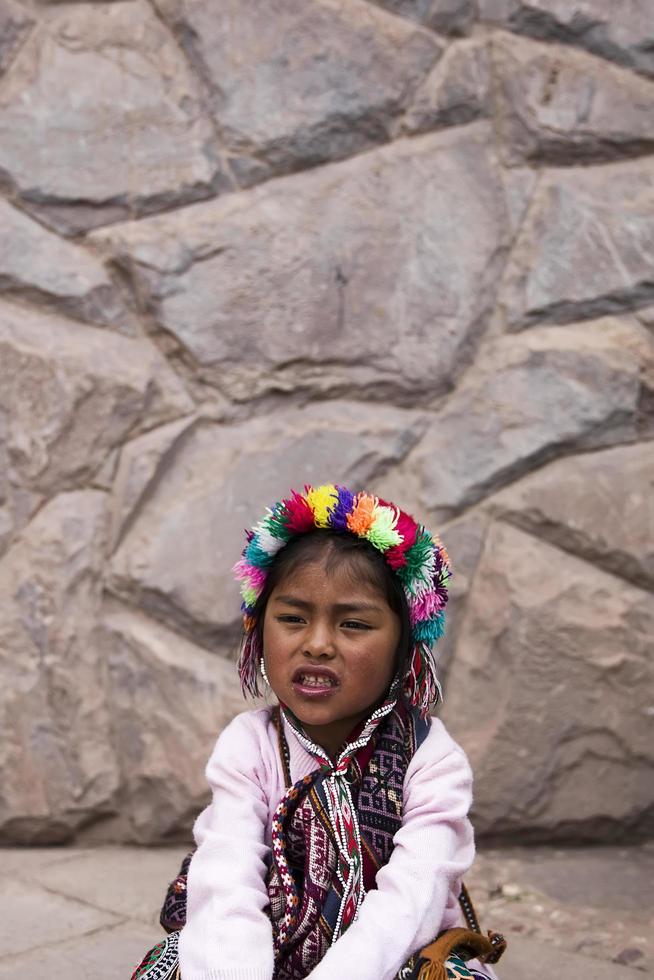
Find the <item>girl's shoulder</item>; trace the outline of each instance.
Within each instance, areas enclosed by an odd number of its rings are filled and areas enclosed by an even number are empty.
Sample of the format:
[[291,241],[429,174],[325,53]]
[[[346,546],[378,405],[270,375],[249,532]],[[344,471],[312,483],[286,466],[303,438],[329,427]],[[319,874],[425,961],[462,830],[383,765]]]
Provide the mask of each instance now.
[[444,771],[454,768],[470,772],[470,766],[465,752],[450,734],[442,721],[436,717],[431,717],[428,732],[415,752],[409,763],[407,774],[408,779],[425,769]]
[[272,707],[268,706],[260,708],[246,710],[239,713],[225,726],[219,736],[219,740],[225,736],[229,738],[235,736],[242,736],[250,733],[256,737],[269,732],[270,728],[274,728]]
[[269,768],[275,761],[277,734],[272,715],[273,708],[266,707],[244,711],[238,714],[223,728],[218,737],[207,765],[207,777],[216,766],[234,766],[247,769]]

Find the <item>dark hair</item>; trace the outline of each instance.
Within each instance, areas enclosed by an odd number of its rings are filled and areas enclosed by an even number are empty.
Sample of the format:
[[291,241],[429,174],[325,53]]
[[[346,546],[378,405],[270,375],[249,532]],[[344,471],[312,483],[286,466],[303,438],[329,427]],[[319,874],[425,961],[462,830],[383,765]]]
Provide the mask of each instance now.
[[305,565],[322,560],[328,575],[340,568],[351,573],[353,583],[364,580],[383,595],[392,611],[399,616],[401,628],[398,649],[397,668],[403,675],[408,665],[411,629],[407,602],[403,587],[378,550],[365,539],[327,529],[317,529],[295,536],[278,552],[269,568],[265,587],[258,599],[253,611],[261,649],[263,649],[263,624],[266,607],[271,593],[282,580]]

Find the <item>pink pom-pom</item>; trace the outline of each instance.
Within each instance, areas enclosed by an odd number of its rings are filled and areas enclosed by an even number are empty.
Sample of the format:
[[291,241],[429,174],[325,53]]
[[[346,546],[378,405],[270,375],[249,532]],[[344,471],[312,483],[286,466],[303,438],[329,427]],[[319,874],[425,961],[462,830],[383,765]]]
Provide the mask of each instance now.
[[428,591],[421,595],[411,599],[409,606],[411,625],[414,626],[417,622],[425,620],[429,618],[439,611],[444,608],[445,603],[442,596],[438,593],[434,591]]
[[415,520],[407,513],[398,509],[398,516],[396,528],[402,539],[401,543],[390,548],[384,553],[384,557],[387,563],[392,569],[396,570],[407,564],[406,553],[410,548],[414,544],[419,527]]

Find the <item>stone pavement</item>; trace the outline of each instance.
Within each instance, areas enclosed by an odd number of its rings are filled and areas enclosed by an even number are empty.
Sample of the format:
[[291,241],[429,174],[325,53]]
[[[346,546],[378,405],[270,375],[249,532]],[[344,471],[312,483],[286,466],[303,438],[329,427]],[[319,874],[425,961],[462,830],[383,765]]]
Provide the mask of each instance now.
[[[654,846],[626,848],[586,848],[565,851],[551,848],[528,848],[482,851],[468,882],[484,926],[504,930],[511,945],[501,964],[500,980],[535,980],[534,965],[538,967],[539,980],[561,977],[589,980],[635,980],[653,973]],[[156,920],[166,884],[174,875],[186,849],[114,846],[95,848],[1,849],[0,902],[4,952],[0,973],[1,980],[126,980],[146,949],[162,935]]]

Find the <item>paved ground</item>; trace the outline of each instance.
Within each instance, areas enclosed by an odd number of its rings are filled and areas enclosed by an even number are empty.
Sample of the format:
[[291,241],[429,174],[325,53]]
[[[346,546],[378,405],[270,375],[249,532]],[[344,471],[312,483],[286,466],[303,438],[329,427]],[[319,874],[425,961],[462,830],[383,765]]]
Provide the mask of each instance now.
[[[501,980],[535,980],[534,963],[539,967],[538,980],[635,980],[654,973],[654,845],[627,849],[609,848],[561,850],[537,848],[482,852],[468,881],[484,926],[504,931],[511,945],[498,969]],[[4,951],[0,980],[126,980],[146,949],[161,937],[156,918],[166,884],[175,874],[185,849],[104,848],[1,849],[0,901]]]

